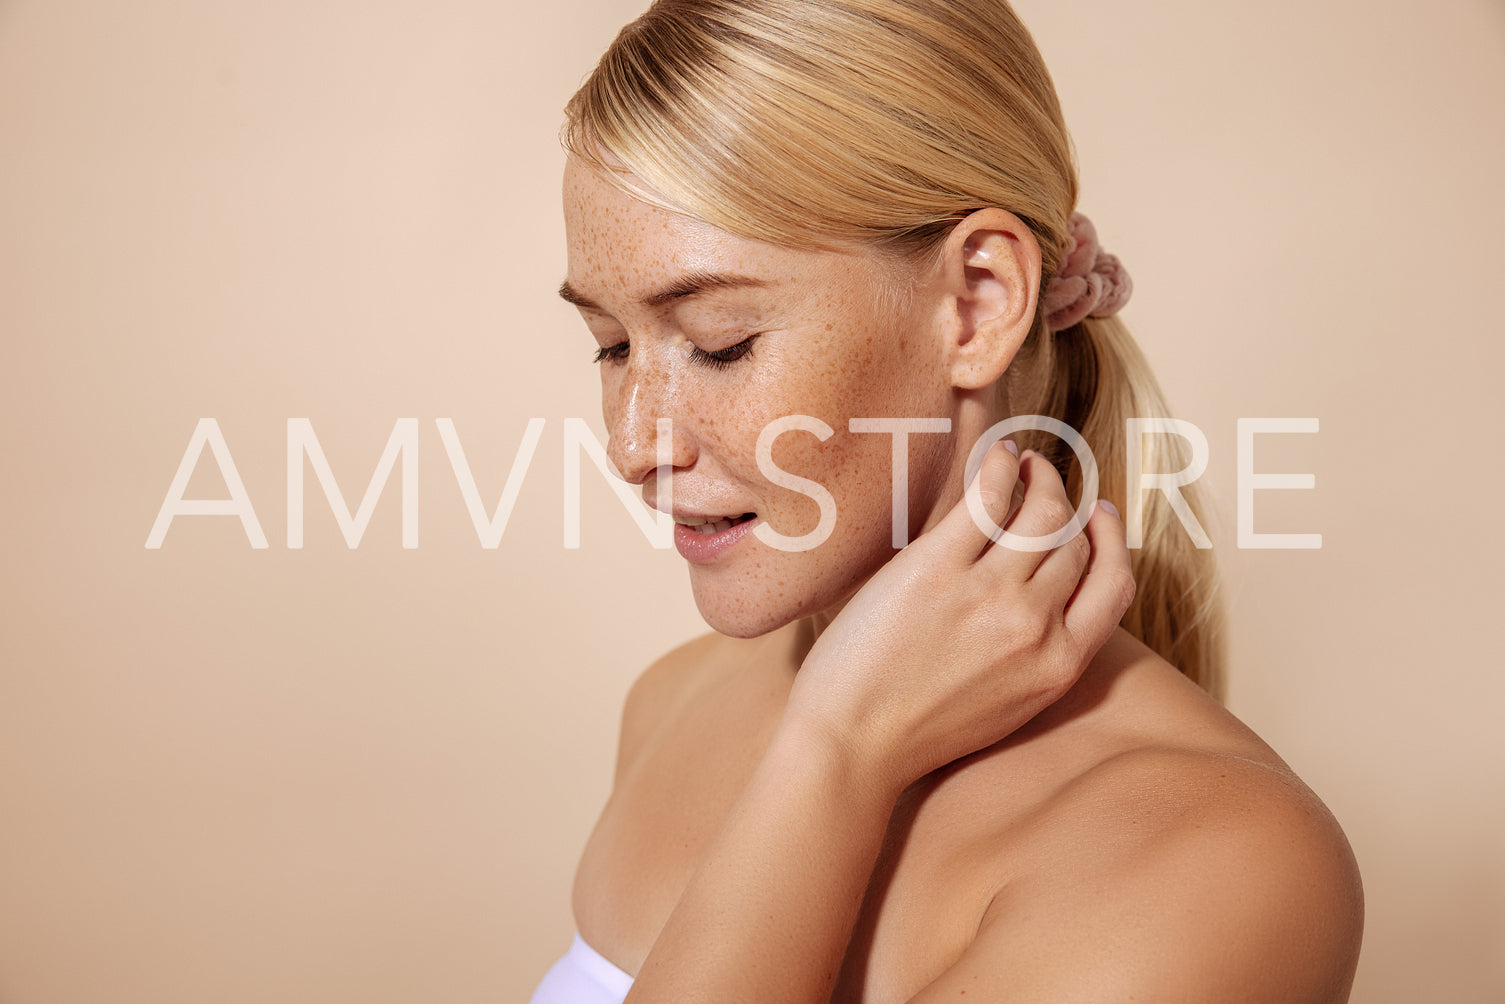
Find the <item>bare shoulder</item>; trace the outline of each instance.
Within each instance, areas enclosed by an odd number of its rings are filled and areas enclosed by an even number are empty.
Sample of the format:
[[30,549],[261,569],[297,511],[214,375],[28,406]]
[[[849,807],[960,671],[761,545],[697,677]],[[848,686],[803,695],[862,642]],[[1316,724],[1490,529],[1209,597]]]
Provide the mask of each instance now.
[[[915,1001],[950,999],[960,989],[1026,1001],[1102,1000],[1327,1002],[1346,1001],[1357,961],[1363,918],[1363,896],[1355,859],[1340,826],[1320,800],[1282,761],[1232,716],[1188,698],[1183,709],[1169,711],[1161,727],[1145,727],[1132,705],[1121,716],[1135,724],[1102,746],[1107,752],[1069,775],[1012,828],[1004,850],[1015,863],[984,914],[974,944]],[[1154,677],[1147,685],[1162,708],[1171,684]]]
[[1049,937],[1057,947],[1073,942],[1080,950],[1055,957],[1097,958],[1097,965],[1075,969],[1044,965],[1035,969],[1042,986],[1078,999],[1106,999],[1133,988],[1156,1000],[1345,1001],[1357,961],[1363,913],[1360,879],[1348,842],[1326,807],[1287,769],[1226,753],[1171,747],[1124,752],[1091,771],[1060,797],[1054,830],[1081,869],[1074,881],[1054,884],[1051,898],[1033,903],[1033,923],[1025,924],[1019,911],[998,910],[996,935],[1015,943]]
[[714,632],[707,632],[680,645],[655,660],[639,674],[630,688],[624,704],[624,713],[641,715],[650,714],[657,707],[672,700],[683,691],[697,667],[705,665],[728,639]]
[[673,712],[691,698],[696,687],[705,683],[708,673],[722,658],[734,640],[714,632],[707,632],[679,646],[657,659],[641,672],[629,689],[623,705],[616,774],[619,780],[648,740],[673,716]]

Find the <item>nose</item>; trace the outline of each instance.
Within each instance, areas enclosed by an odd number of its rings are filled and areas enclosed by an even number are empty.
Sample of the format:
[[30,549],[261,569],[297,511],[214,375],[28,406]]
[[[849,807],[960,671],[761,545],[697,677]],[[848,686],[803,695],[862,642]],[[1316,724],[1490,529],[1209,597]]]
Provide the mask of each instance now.
[[676,395],[664,374],[644,370],[630,360],[614,394],[608,394],[604,416],[608,432],[607,456],[626,482],[642,486],[660,466],[685,467],[694,462],[695,449],[689,430],[681,419],[683,410],[676,406]]

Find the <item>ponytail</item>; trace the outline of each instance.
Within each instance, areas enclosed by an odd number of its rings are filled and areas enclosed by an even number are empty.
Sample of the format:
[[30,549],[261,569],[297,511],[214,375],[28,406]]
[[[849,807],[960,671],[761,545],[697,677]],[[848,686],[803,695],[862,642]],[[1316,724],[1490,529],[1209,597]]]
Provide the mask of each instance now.
[[[1128,441],[1127,419],[1170,418],[1164,397],[1137,343],[1119,317],[1089,317],[1053,335],[1040,319],[999,386],[1008,397],[1005,413],[1048,415],[1082,434],[1097,461],[1100,493],[1128,517],[1127,464],[1130,449],[1141,449],[1142,471],[1171,473],[1183,469],[1189,462],[1183,439],[1172,435],[1147,435],[1137,444]],[[1162,493],[1152,491],[1144,501],[1142,513],[1143,545],[1130,553],[1138,591],[1120,625],[1216,698],[1222,699],[1225,667],[1225,621],[1216,564],[1211,549],[1198,548]],[[1080,497],[1083,475],[1070,444],[1046,433],[1022,432],[1014,438],[1050,459],[1066,483],[1069,496]],[[1205,510],[1195,484],[1180,489],[1196,517],[1203,521]]]

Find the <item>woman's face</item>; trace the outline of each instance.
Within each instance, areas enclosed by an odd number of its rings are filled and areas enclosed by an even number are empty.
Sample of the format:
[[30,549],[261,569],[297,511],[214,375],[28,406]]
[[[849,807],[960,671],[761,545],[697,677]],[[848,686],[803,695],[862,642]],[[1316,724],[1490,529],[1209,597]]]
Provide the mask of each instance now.
[[[671,478],[676,545],[688,561],[697,607],[710,625],[725,634],[748,638],[837,606],[892,556],[892,434],[849,432],[850,418],[949,418],[955,408],[940,339],[931,335],[924,278],[878,252],[805,252],[749,240],[637,200],[572,158],[565,175],[564,196],[569,268],[563,295],[577,305],[597,343],[609,457],[627,481],[641,485],[646,502],[662,509],[666,475]],[[759,523],[788,538],[814,531],[822,518],[819,503],[758,463],[758,437],[771,422],[794,415],[815,417],[833,431],[824,442],[809,431],[788,431],[774,441],[770,458],[778,469],[821,484],[834,501],[835,525],[823,543],[803,551],[769,544],[756,532]],[[917,533],[960,470],[950,434],[909,435],[909,535]],[[672,419],[672,475],[658,464],[657,423]]]

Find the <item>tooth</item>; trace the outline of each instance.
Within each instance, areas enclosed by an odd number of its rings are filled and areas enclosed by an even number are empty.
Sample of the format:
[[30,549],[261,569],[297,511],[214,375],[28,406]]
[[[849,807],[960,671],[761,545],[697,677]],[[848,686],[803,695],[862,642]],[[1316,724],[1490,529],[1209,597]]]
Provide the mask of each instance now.
[[726,530],[742,519],[745,514],[737,514],[738,515],[714,518],[681,516],[673,517],[678,524],[684,525],[702,534],[711,534]]

